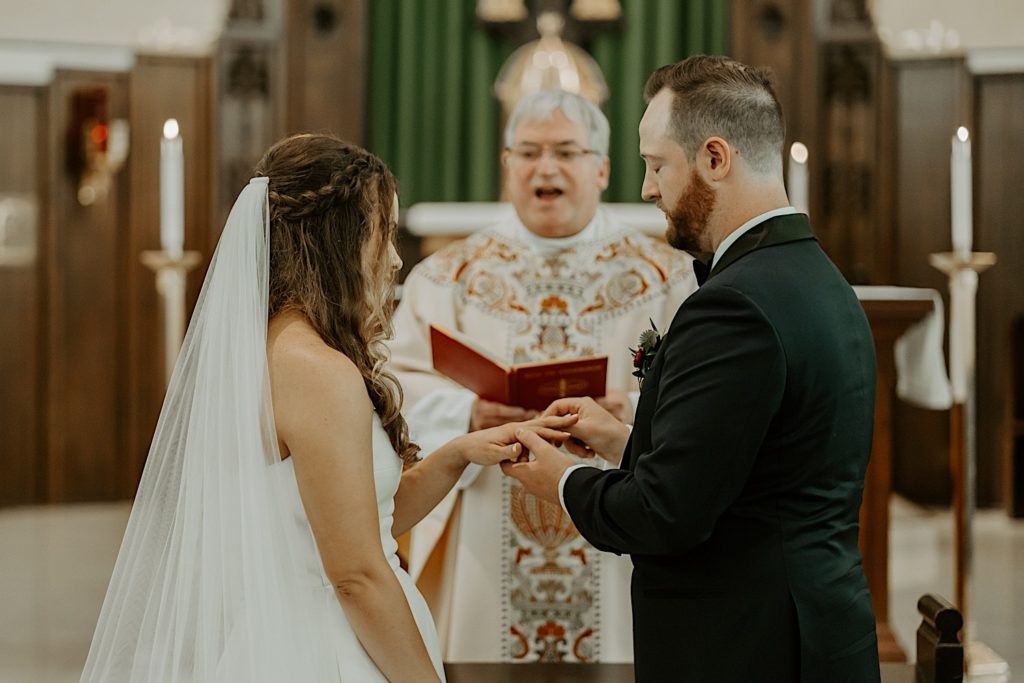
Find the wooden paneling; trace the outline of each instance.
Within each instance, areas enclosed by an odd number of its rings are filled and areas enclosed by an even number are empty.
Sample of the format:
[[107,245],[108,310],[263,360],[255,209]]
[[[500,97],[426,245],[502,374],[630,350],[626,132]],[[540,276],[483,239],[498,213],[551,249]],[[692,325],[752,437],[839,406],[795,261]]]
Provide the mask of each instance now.
[[1024,518],[1024,315],[1014,321],[1011,347],[1013,388],[1011,395],[1012,401],[1011,421],[1012,433],[1008,441],[1006,456],[1004,500],[1007,511],[1014,517]]
[[46,498],[52,502],[116,499],[124,496],[122,455],[124,447],[120,406],[124,351],[117,322],[124,309],[125,270],[124,261],[127,195],[124,172],[115,177],[108,196],[87,207],[77,202],[77,180],[68,169],[69,144],[73,146],[76,133],[70,132],[73,94],[84,89],[104,89],[107,97],[107,114],[113,118],[127,118],[128,81],[124,74],[58,70],[49,91],[49,113],[46,137],[49,204],[42,256],[47,264],[46,295],[46,429],[47,447]]
[[881,284],[898,284],[896,276],[896,198],[898,190],[898,179],[896,165],[893,159],[893,151],[896,146],[895,128],[900,114],[894,85],[895,70],[890,60],[882,58],[877,73],[878,81],[877,116],[878,128],[875,142],[877,165],[875,191],[875,217],[877,245],[874,264],[875,281]]
[[786,134],[784,163],[788,163],[789,149],[793,142],[802,141],[809,149],[808,169],[811,180],[809,188],[809,210],[816,233],[819,229],[815,219],[820,215],[824,195],[822,183],[817,181],[824,173],[825,150],[827,143],[824,126],[819,123],[822,95],[820,53],[814,16],[816,0],[731,0],[730,47],[731,56],[745,63],[771,69],[776,93],[782,108],[786,124]]
[[286,31],[287,54],[286,105],[286,133],[309,131],[329,131],[357,144],[363,144],[367,58],[366,51],[368,7],[365,0],[295,0],[287,4]]
[[[258,2],[232,2],[213,60],[214,85],[212,100],[216,114],[214,132],[215,227],[218,233],[239,192],[251,178],[253,169],[268,147],[283,136],[287,90],[286,52],[283,37],[283,26],[287,3],[282,0],[262,0]],[[306,77],[298,74],[299,83]]]
[[[43,204],[40,188],[44,162],[39,153],[40,123],[43,119],[45,90],[35,88],[0,86],[0,119],[4,122],[0,145],[0,241],[0,250],[6,246],[19,251],[0,251],[0,405],[0,506],[38,502],[43,496],[44,455],[42,435],[41,378],[44,358],[42,354],[42,266],[40,258],[41,217]],[[22,251],[34,247],[34,254]],[[23,218],[12,215],[16,210]]]
[[203,264],[190,274],[186,311],[192,309],[221,228],[212,215],[210,75],[210,59],[164,56],[140,56],[130,76],[131,88],[130,119],[133,135],[130,181],[131,196],[130,219],[125,260],[127,271],[127,306],[124,331],[127,349],[126,422],[125,487],[131,494],[135,491],[166,389],[163,365],[161,305],[155,286],[155,274],[140,262],[141,251],[160,249],[160,210],[159,199],[160,142],[164,122],[171,117],[178,121],[183,139],[185,162],[185,249],[200,251],[203,256]]
[[809,148],[809,209],[814,231],[826,252],[852,284],[891,284],[892,271],[890,231],[880,223],[882,210],[880,202],[889,198],[881,191],[884,174],[881,168],[888,152],[878,146],[879,129],[889,106],[881,101],[880,86],[885,77],[880,46],[864,3],[835,0],[732,0],[731,52],[735,58],[750,64],[770,67],[775,73],[776,90],[787,122],[785,163],[792,142],[801,141]]
[[[977,76],[974,83],[974,210],[975,250],[995,252],[999,260],[996,266],[980,275],[978,293],[977,362],[977,416],[979,501],[1002,500],[1009,508],[1015,495],[1024,500],[1024,491],[1011,491],[1013,478],[1021,473],[1011,470],[1012,442],[1014,429],[1011,345],[1013,325],[1024,319],[1024,286],[1021,275],[1024,270],[1024,194],[1020,181],[1024,174],[1024,157],[1019,153],[1024,147],[1024,74]],[[1024,415],[1024,410],[1018,405],[1019,414]]]
[[[957,126],[964,124],[962,101],[966,93],[966,74],[962,60],[944,59],[893,62],[891,86],[896,109],[894,125],[890,132],[891,153],[889,158],[895,169],[893,180],[895,264],[895,281],[898,285],[934,288],[944,296],[948,320],[947,278],[928,263],[928,254],[950,250],[950,140]],[[899,401],[895,408],[894,489],[920,502],[942,504],[950,501],[949,423],[948,412],[924,410]]]
[[804,141],[811,149],[812,159],[817,146],[810,138],[816,128],[815,94],[817,87],[817,47],[814,39],[815,29],[812,10],[813,0],[731,0],[730,55],[747,64],[771,67],[775,76],[775,87],[787,124],[787,145],[796,140]]
[[899,251],[896,263],[900,285],[933,287],[944,293],[947,287],[946,277],[928,263],[928,254],[950,250],[950,140],[959,125],[966,125],[958,102],[963,98],[966,84],[962,60],[928,60],[896,62],[894,81],[898,102],[895,157],[898,187],[896,220]]

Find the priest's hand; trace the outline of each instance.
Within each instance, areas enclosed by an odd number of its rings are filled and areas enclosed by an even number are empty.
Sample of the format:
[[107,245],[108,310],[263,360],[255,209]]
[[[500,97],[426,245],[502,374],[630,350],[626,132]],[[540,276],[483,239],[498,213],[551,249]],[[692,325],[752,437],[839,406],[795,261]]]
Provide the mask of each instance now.
[[527,410],[516,406],[512,406],[477,398],[472,405],[469,427],[470,432],[505,425],[509,423],[529,420],[537,416],[537,411]]
[[528,421],[507,423],[500,426],[471,432],[452,441],[465,461],[483,465],[488,465],[528,458],[528,454],[517,435],[526,433],[532,435],[543,443],[559,447],[571,437],[565,430],[576,422],[578,416],[572,415],[538,417]]
[[612,389],[607,391],[605,396],[594,399],[596,403],[610,413],[617,419],[626,424],[632,424],[634,417],[634,409],[628,393],[620,390],[616,390]]
[[564,444],[567,451],[579,456],[584,457],[596,455],[609,462],[617,465],[621,460],[630,432],[629,428],[590,397],[558,399],[543,412],[544,416],[551,416],[575,414],[579,416],[578,422],[564,429],[573,437]]
[[515,434],[525,450],[532,454],[532,459],[522,457],[514,462],[505,462],[501,464],[502,471],[507,475],[517,479],[530,493],[539,498],[560,506],[558,487],[561,478],[567,469],[577,463],[535,432],[519,428]]

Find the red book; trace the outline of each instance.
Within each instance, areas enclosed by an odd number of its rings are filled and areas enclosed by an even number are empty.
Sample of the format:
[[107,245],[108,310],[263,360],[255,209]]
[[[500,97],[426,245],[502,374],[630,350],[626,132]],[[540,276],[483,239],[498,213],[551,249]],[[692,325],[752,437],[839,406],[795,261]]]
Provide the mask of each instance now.
[[430,336],[434,369],[469,389],[485,400],[536,410],[544,410],[555,399],[571,396],[602,397],[606,393],[607,356],[596,356],[573,359],[509,365],[503,363],[464,335],[435,325],[430,325]]

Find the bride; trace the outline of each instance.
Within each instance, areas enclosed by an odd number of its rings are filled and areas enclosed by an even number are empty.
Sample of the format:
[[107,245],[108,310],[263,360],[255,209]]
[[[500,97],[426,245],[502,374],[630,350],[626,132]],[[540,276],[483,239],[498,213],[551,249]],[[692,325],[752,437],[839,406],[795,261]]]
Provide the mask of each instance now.
[[298,135],[279,142],[268,151],[234,205],[219,242],[176,365],[82,677],[82,681],[443,681],[438,641],[427,606],[398,562],[395,538],[416,524],[453,486],[468,463],[493,464],[521,455],[514,431],[525,428],[557,443],[575,418],[547,418],[474,432],[454,440],[420,463],[401,413],[401,389],[385,367],[393,285],[400,262],[394,244],[398,208],[395,179],[379,158],[328,135]]

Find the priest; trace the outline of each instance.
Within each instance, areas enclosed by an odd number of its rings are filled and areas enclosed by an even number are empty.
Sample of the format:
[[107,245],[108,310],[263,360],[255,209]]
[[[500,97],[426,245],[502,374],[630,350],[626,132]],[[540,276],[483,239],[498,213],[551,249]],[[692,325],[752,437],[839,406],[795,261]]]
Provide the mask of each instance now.
[[[506,189],[516,215],[437,252],[416,266],[406,280],[394,323],[391,366],[405,390],[405,412],[413,436],[425,454],[458,434],[528,417],[529,411],[484,400],[433,371],[428,326],[435,324],[462,332],[509,364],[599,355],[608,355],[608,389],[600,404],[623,422],[631,420],[638,390],[630,349],[650,325],[667,325],[681,302],[696,289],[690,258],[663,243],[617,223],[599,204],[609,178],[609,124],[600,110],[586,99],[560,90],[527,95],[512,112],[505,130]],[[615,662],[632,661],[628,559],[599,553],[581,536],[559,505],[538,499],[496,469],[468,470],[456,490],[412,532],[409,568],[435,615],[446,661],[486,661]]]

